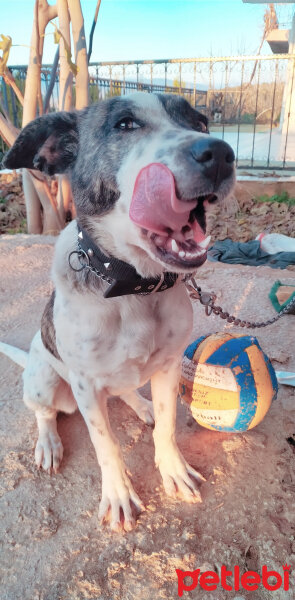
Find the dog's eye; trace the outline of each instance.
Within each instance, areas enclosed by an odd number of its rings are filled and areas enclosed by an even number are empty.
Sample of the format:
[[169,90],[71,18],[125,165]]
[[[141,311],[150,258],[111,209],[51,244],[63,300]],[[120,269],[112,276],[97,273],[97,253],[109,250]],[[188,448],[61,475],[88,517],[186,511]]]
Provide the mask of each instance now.
[[135,120],[130,117],[129,117],[121,119],[115,126],[117,129],[124,130],[132,130],[140,128],[140,126]]

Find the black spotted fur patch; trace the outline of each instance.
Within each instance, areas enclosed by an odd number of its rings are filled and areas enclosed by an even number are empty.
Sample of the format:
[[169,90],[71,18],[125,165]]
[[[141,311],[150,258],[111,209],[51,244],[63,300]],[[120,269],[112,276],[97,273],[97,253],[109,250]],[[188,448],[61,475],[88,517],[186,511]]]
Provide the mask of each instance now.
[[56,346],[56,334],[53,319],[53,310],[55,298],[55,291],[53,291],[43,313],[41,321],[41,338],[43,343],[45,347],[53,356],[59,360],[61,359]]

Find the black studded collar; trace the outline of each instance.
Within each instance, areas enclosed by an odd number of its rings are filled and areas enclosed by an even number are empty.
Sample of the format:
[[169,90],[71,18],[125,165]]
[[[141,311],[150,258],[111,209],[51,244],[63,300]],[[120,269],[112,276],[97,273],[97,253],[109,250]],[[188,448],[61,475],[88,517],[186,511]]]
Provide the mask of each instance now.
[[[102,280],[108,282],[108,287],[104,294],[105,298],[115,297],[125,295],[143,294],[146,295],[164,291],[174,286],[178,281],[180,276],[176,273],[165,272],[160,276],[153,278],[144,278],[139,275],[134,267],[125,262],[114,257],[105,255],[88,234],[77,221],[78,235],[78,249],[70,253],[69,258],[69,264],[72,269],[78,271],[85,269],[85,268],[91,271]],[[75,268],[72,257],[76,254],[80,266]]]

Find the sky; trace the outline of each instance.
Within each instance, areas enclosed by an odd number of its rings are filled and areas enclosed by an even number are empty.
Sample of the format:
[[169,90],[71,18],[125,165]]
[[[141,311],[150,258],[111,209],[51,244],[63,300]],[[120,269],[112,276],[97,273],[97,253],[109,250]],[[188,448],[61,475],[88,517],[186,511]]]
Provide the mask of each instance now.
[[[247,4],[239,0],[102,0],[93,45],[92,61],[111,61],[172,58],[188,58],[210,56],[225,56],[241,54],[252,54],[257,51],[263,32],[263,15],[268,4]],[[29,43],[31,32],[34,0],[0,0],[0,33],[11,36],[14,45],[10,51],[9,65],[20,65],[27,64],[29,55]],[[97,0],[80,0],[84,14],[86,37],[88,41]],[[48,26],[43,59],[43,63],[52,63],[56,47],[53,42],[53,27]],[[277,8],[282,21],[290,21],[292,5]],[[264,43],[263,53],[271,53],[268,44]]]

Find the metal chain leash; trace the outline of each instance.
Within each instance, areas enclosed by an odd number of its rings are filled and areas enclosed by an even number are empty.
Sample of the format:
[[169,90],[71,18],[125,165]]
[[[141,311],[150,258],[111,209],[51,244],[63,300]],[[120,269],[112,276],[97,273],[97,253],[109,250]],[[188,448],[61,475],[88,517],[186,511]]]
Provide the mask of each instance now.
[[[233,324],[242,328],[246,327],[250,329],[266,327],[278,321],[283,316],[289,313],[290,308],[295,308],[295,296],[282,310],[278,315],[264,322],[253,322],[242,320],[224,311],[221,306],[215,306],[216,294],[202,291],[201,287],[197,285],[196,281],[192,275],[187,275],[181,280],[186,284],[190,297],[194,300],[198,300],[205,308],[206,315],[209,316],[213,313],[229,323]],[[77,272],[81,271],[84,269],[91,272],[97,277],[110,285],[113,281],[113,279],[103,274],[90,264],[89,258],[83,249],[78,244],[78,251],[72,251],[69,256],[69,264],[72,269]],[[80,266],[79,268],[74,267],[71,261],[73,255],[77,255]]]
[[188,289],[190,297],[194,300],[199,300],[202,305],[205,306],[205,313],[209,317],[212,313],[227,321],[227,322],[243,328],[245,327],[251,329],[265,327],[274,323],[280,319],[284,315],[289,313],[290,308],[295,308],[295,296],[282,310],[278,315],[264,322],[252,322],[240,319],[224,311],[221,306],[215,306],[216,294],[213,293],[203,292],[200,286],[198,286],[195,280],[191,275],[189,278],[185,278],[184,280]]

